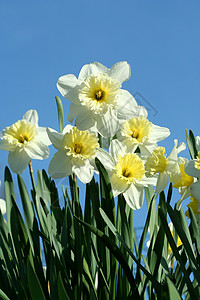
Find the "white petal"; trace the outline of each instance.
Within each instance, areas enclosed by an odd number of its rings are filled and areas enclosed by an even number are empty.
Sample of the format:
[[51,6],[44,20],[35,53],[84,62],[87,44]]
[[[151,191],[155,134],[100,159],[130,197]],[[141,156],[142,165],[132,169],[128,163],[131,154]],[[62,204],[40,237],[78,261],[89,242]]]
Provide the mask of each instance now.
[[111,172],[113,169],[115,165],[115,163],[113,159],[109,153],[104,150],[100,148],[96,156],[101,162],[107,170]]
[[197,136],[196,139],[196,145],[197,151],[200,151],[200,136]]
[[70,131],[73,127],[73,126],[69,124],[65,126],[62,133],[64,135],[66,133],[70,132]]
[[91,118],[91,114],[88,111],[84,110],[83,112],[79,114],[75,121],[75,124],[79,130],[86,130],[94,126],[95,125],[95,121]]
[[192,185],[190,187],[191,194],[194,198],[200,202],[200,182],[198,181],[194,183],[192,183]]
[[30,158],[26,152],[22,149],[19,150],[21,151],[17,150],[12,152],[9,152],[8,161],[9,165],[11,169],[14,173],[19,173],[19,174],[23,173],[27,166],[30,160]]
[[92,179],[94,173],[94,169],[87,160],[85,163],[85,165],[81,166],[74,166],[72,167],[72,171],[76,174],[80,181],[86,184],[87,183],[89,183]]
[[157,146],[158,145],[154,143],[150,144],[146,142],[145,141],[143,145],[138,144],[140,145],[138,145],[141,153],[141,155],[147,156],[151,156],[153,151]]
[[24,114],[23,119],[25,119],[29,122],[37,126],[38,124],[38,115],[36,110],[30,110],[28,111]]
[[186,149],[186,146],[184,142],[183,144],[183,142],[178,145],[178,141],[176,138],[174,141],[174,147],[171,153],[168,158],[169,159],[173,160],[177,160],[177,155],[182,151]]
[[79,86],[81,83],[73,74],[69,74],[63,76],[58,79],[57,86],[58,89],[63,96],[69,100],[74,103],[79,103],[78,95],[79,91]]
[[166,138],[170,135],[170,132],[168,128],[158,126],[154,124],[152,124],[152,131],[151,131],[149,136],[149,140],[153,142],[151,143],[155,143],[162,140]]
[[109,150],[111,157],[113,157],[114,161],[116,162],[119,155],[123,156],[125,155],[127,151],[126,150],[126,146],[122,143],[116,139],[115,139],[111,141],[110,145]]
[[39,138],[42,142],[44,144],[48,146],[51,145],[51,141],[50,140],[47,133],[47,128],[45,127],[38,127],[38,140]]
[[97,128],[100,134],[104,137],[112,137],[115,135],[119,128],[119,122],[117,118],[112,111],[108,110],[105,115],[97,116],[96,115],[95,119],[97,122]]
[[49,151],[48,146],[47,146],[40,141],[42,140],[37,139],[37,137],[32,141],[28,142],[24,149],[26,151],[30,158],[35,159],[41,159],[39,160],[45,159],[49,157]]
[[71,103],[71,104],[69,109],[68,120],[71,124],[75,118],[76,116],[77,118],[77,115],[81,113],[83,110],[84,109],[82,105],[78,105]]
[[108,73],[109,76],[113,78],[118,80],[121,84],[125,81],[126,81],[130,78],[131,72],[130,65],[125,61],[121,61],[123,62],[119,62],[113,65]]
[[196,160],[192,160],[188,162],[189,163],[185,165],[185,170],[186,174],[188,174],[190,176],[198,178],[200,177],[200,169],[199,171],[196,167],[195,169],[195,164]]
[[121,89],[121,95],[119,96],[119,100],[117,106],[117,117],[120,119],[125,119],[123,120],[129,119],[135,116],[137,111],[137,103],[134,98],[128,91]]
[[52,178],[56,179],[65,177],[70,175],[71,173],[72,175],[72,169],[71,162],[70,158],[66,155],[64,151],[59,151],[57,152],[56,152],[49,165],[48,172]]
[[59,133],[56,131],[50,128],[47,128],[47,133],[51,142],[56,149],[58,150],[62,150],[63,148],[62,142],[64,135],[63,133]]
[[8,138],[2,138],[0,141],[0,150],[13,151],[15,151],[16,147],[16,144],[12,143],[14,142],[12,141]]
[[164,172],[163,172],[159,174],[156,187],[155,192],[155,193],[160,194],[166,187],[168,183],[168,175]]
[[101,64],[102,63],[95,62],[93,63],[87,64],[83,66],[79,74],[79,75],[78,79],[81,80],[85,80],[88,76],[92,74],[96,76],[99,73],[108,73],[108,68]]
[[148,113],[145,107],[141,106],[137,106],[136,109],[136,116],[142,116],[146,118],[147,118],[148,114]]
[[6,204],[5,200],[1,199],[0,200],[0,208],[2,215],[6,214]]
[[140,187],[141,188],[134,186],[136,185],[132,184],[131,185],[123,194],[125,199],[127,203],[132,209],[137,210],[135,209],[140,209],[142,207],[144,199],[144,188]]

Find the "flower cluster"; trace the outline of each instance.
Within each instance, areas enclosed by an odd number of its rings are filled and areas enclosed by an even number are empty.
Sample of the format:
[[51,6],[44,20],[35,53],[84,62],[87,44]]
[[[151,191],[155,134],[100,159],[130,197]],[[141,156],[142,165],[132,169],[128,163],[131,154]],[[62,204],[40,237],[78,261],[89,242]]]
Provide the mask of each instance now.
[[[122,83],[130,78],[131,73],[129,64],[125,62],[116,63],[110,69],[99,63],[95,62],[83,66],[77,79],[72,73],[58,78],[57,87],[61,94],[71,102],[67,120],[75,125],[66,125],[61,133],[50,128],[38,127],[38,114],[34,109],[26,112],[23,118],[1,132],[0,139],[0,149],[9,151],[8,162],[13,172],[20,173],[24,171],[31,159],[46,159],[49,155],[48,146],[52,143],[57,151],[50,162],[48,172],[52,178],[62,178],[74,174],[84,183],[90,182],[95,173],[99,174],[94,162],[96,157],[101,161],[107,170],[115,197],[122,193],[129,206],[133,209],[137,209],[142,206],[144,198],[144,187],[155,186],[155,194],[157,195],[165,189],[169,181],[173,183],[175,188],[178,188],[181,195],[179,207],[183,199],[191,195],[200,202],[199,195],[200,184],[198,180],[200,173],[200,152],[194,161],[189,162],[184,158],[177,156],[186,147],[184,143],[178,144],[178,140],[174,141],[174,147],[168,158],[164,147],[158,145],[158,143],[169,136],[170,132],[168,128],[158,126],[149,121],[147,111],[143,106],[139,106],[133,96],[126,90],[122,89]],[[107,149],[103,149],[100,142],[101,138],[109,140]]]

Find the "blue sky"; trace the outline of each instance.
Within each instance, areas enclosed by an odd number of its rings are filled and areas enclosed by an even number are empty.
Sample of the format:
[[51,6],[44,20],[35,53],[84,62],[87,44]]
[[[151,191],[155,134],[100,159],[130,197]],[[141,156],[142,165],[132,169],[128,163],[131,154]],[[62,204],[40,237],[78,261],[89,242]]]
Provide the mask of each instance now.
[[[56,82],[60,76],[70,73],[77,75],[84,64],[96,61],[100,62],[108,67],[119,61],[126,60],[131,66],[132,74],[130,80],[124,83],[123,87],[133,94],[137,93],[142,103],[149,111],[149,120],[160,126],[168,127],[172,134],[160,144],[170,153],[176,137],[180,142],[185,141],[185,128],[192,129],[195,135],[200,135],[199,120],[200,68],[200,41],[199,37],[200,19],[200,1],[194,1],[132,1],[105,0],[97,1],[93,0],[77,1],[21,1],[7,1],[3,0],[0,4],[0,35],[1,39],[0,58],[1,106],[0,131],[22,118],[23,114],[30,109],[37,109],[39,116],[39,125],[52,127],[58,131],[58,126],[55,96],[60,96],[63,101],[66,124],[69,106],[70,102],[61,97],[56,87]],[[3,179],[4,168],[7,163],[7,152],[0,151],[0,179]],[[47,168],[54,151],[51,146],[51,157],[44,161],[33,161],[33,169],[41,168]],[[141,210],[136,213],[137,226],[142,225],[139,221],[145,210]],[[183,151],[182,156],[189,157],[188,151]],[[26,180],[27,171],[22,176]]]

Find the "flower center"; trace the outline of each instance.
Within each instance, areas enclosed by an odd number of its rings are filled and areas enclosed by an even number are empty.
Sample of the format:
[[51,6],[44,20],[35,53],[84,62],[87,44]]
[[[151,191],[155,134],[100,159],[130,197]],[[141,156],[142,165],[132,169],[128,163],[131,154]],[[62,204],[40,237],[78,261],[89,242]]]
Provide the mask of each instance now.
[[103,92],[105,91],[99,90],[97,92],[96,90],[95,97],[97,101],[98,101],[103,99],[105,93]]
[[90,133],[88,130],[84,131],[79,130],[75,127],[74,127],[69,131],[71,132],[66,133],[63,138],[63,147],[66,151],[66,155],[71,156],[74,158],[79,158],[83,160],[94,157],[96,153],[98,148],[99,148],[98,139],[94,133]]
[[37,130],[34,124],[32,124],[26,120],[24,119],[18,121],[9,127],[5,128],[5,129],[3,132],[3,136],[10,140],[13,143],[18,143],[16,144],[20,147],[24,145],[25,145],[32,140],[37,133]]
[[114,107],[118,101],[118,97],[120,93],[120,88],[121,86],[118,80],[114,79],[113,79],[106,74],[102,73],[98,73],[95,77],[95,75],[89,75],[85,81],[83,82],[83,86],[82,88],[79,92],[79,98],[81,102],[81,104],[87,108],[89,110],[96,114],[100,114],[105,113],[108,109],[108,107]]
[[131,142],[143,143],[147,140],[152,129],[152,123],[150,122],[145,118],[141,116],[137,117],[135,117],[131,119],[124,122],[121,132],[122,136],[123,136]]
[[163,147],[157,147],[157,148],[153,150],[152,157],[148,157],[146,164],[145,162],[145,167],[148,176],[151,176],[159,172],[163,172],[165,170],[167,163],[167,159],[165,155],[165,148]]
[[115,167],[116,173],[118,177],[122,180],[125,180],[126,183],[132,183],[136,181],[137,180],[142,180],[145,174],[145,171],[144,166],[142,161],[138,156],[137,154],[129,153],[123,156],[119,155]]
[[173,187],[176,188],[187,186],[188,187],[194,182],[194,178],[193,177],[186,174],[185,171],[185,163],[179,165],[181,173],[181,177],[179,181],[174,184]]

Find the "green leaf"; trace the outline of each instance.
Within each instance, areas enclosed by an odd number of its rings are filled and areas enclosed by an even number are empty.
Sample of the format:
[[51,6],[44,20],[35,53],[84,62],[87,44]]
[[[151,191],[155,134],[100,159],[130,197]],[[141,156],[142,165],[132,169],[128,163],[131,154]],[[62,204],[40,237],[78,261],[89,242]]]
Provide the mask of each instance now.
[[195,159],[198,154],[196,147],[196,143],[194,135],[192,131],[190,130],[189,129],[189,133],[188,135],[188,131],[186,128],[186,140],[190,154],[191,158],[194,159]]
[[57,108],[58,112],[58,116],[59,124],[60,132],[62,132],[64,128],[64,118],[63,107],[62,102],[60,98],[56,96],[55,98],[56,100]]
[[160,285],[159,284],[155,279],[140,263],[136,258],[121,236],[117,230],[111,222],[103,210],[100,207],[100,212],[106,223],[109,227],[110,229],[113,233],[118,239],[122,244],[129,254],[133,259],[136,263],[141,269],[148,278],[154,285],[158,290],[160,289]]
[[28,258],[27,263],[27,274],[29,287],[30,289],[30,293],[33,300],[44,300],[46,299],[39,281],[35,271],[31,264],[30,260]]
[[70,300],[70,298],[67,293],[65,289],[61,275],[61,272],[59,272],[58,277],[58,292],[59,300]]
[[132,288],[133,294],[134,295],[138,298],[136,299],[140,299],[139,292],[138,294],[138,289],[136,285],[135,280],[133,276],[132,272],[129,267],[123,255],[120,250],[117,246],[113,241],[112,239],[111,239],[101,231],[97,229],[89,224],[79,219],[75,216],[74,216],[79,222],[91,231],[100,238],[105,245],[111,252],[116,258],[119,262],[123,269],[127,277]]
[[10,300],[10,298],[8,298],[6,294],[0,289],[0,297],[4,300]]
[[166,299],[173,300],[179,300],[183,299],[181,298],[179,293],[178,291],[172,282],[167,276],[166,278],[168,290],[168,294],[169,292],[168,297],[170,297]]

